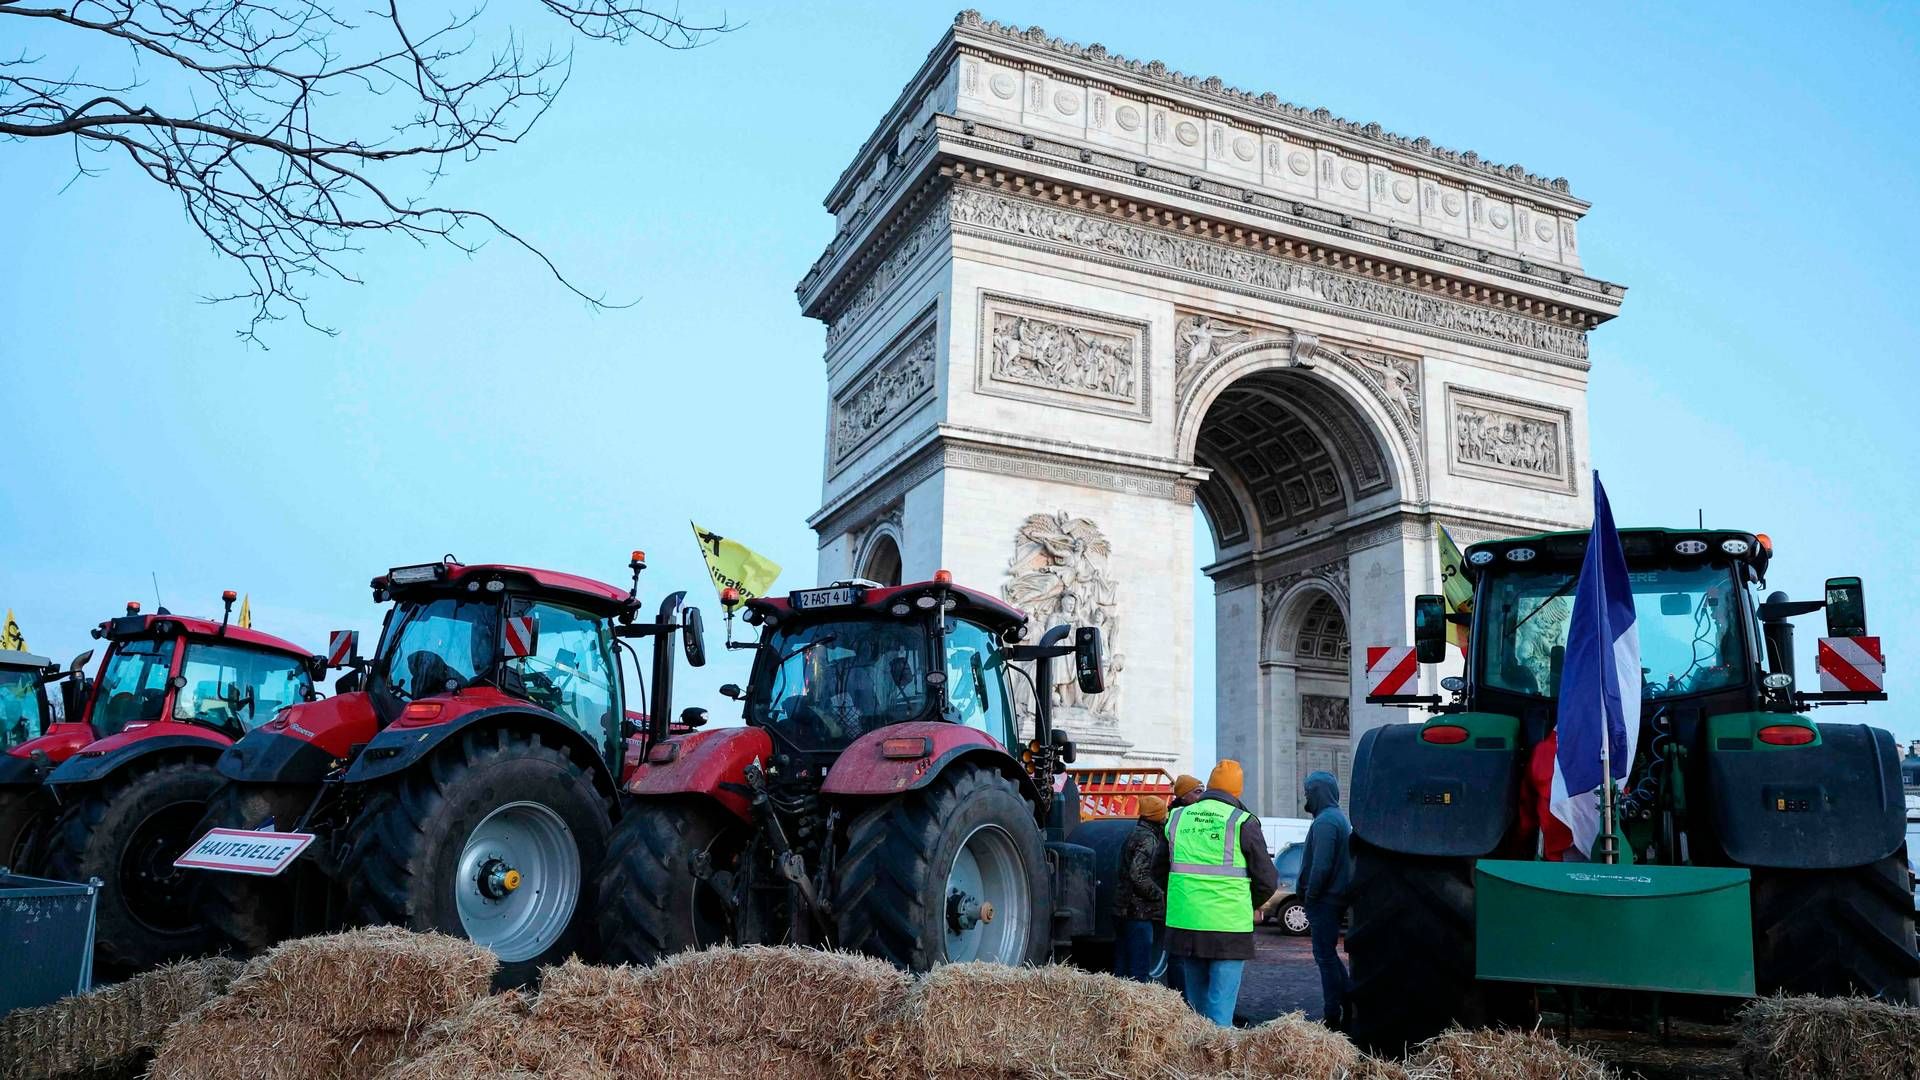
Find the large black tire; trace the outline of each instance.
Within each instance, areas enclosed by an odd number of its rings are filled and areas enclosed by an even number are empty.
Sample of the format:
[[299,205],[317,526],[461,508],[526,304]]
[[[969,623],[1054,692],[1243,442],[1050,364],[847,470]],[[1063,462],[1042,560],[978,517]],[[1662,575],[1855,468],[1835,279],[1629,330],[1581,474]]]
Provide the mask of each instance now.
[[1877,862],[1849,869],[1820,871],[1752,870],[1756,978],[1760,994],[1865,995],[1904,1005],[1920,1004],[1920,955],[1916,955],[1913,896],[1904,849]]
[[47,837],[58,808],[44,789],[36,786],[0,789],[0,865],[17,874],[36,875],[42,867]]
[[[847,848],[839,863],[835,902],[838,946],[876,956],[916,973],[953,959],[975,959],[967,950],[978,945],[986,953],[977,958],[1013,963],[1044,963],[1051,953],[1051,896],[1043,845],[1032,809],[1013,781],[993,770],[974,764],[955,764],[926,788],[885,800],[854,819],[847,829]],[[1009,897],[1025,892],[1024,912],[995,911],[995,919],[1020,916],[995,928],[987,921],[952,935],[948,884],[966,844],[976,860],[1004,855]]]
[[597,921],[604,962],[649,965],[675,953],[730,942],[734,933],[733,921],[719,895],[692,873],[696,855],[706,851],[710,867],[722,870],[732,864],[742,838],[734,820],[714,806],[689,801],[634,804],[614,832],[597,886],[601,902]]
[[[587,768],[533,733],[487,728],[452,737],[427,758],[372,791],[354,827],[339,876],[345,887],[348,921],[359,924],[389,924],[471,938],[490,946],[502,957],[496,986],[526,986],[541,968],[576,953],[593,959],[593,875],[605,856],[610,824],[611,803],[596,787]],[[502,822],[515,822],[528,822],[525,845],[550,852],[557,861],[572,853],[572,868],[556,864],[547,875],[535,878],[529,864],[524,882],[491,897],[482,891],[485,878],[521,868],[517,858],[506,863],[488,856]],[[548,914],[531,917],[526,931],[515,937],[471,932],[461,904],[470,912],[508,903],[552,906]],[[552,828],[545,839],[531,829]]]
[[95,973],[113,977],[136,973],[169,960],[210,952],[213,938],[192,901],[190,872],[173,867],[172,862],[198,836],[192,829],[204,814],[207,801],[222,782],[212,761],[173,761],[144,768],[127,768],[81,790],[62,793],[68,802],[51,829],[45,877],[79,883],[96,877],[104,883],[96,904]]
[[1440,1033],[1453,1022],[1469,1027],[1526,1024],[1530,1018],[1530,998],[1522,987],[1476,981],[1474,899],[1471,859],[1404,855],[1373,847],[1356,839],[1347,947],[1352,978],[1346,1027],[1354,1041],[1375,1052],[1397,1055],[1410,1045]]
[[[195,900],[218,946],[241,956],[252,956],[300,932],[297,920],[301,889],[313,893],[326,888],[308,853],[276,877],[196,870],[192,884]],[[197,838],[213,828],[254,829],[271,817],[277,829],[289,832],[315,795],[312,786],[228,782],[215,792],[193,834]],[[312,897],[314,901],[324,907],[324,897]]]

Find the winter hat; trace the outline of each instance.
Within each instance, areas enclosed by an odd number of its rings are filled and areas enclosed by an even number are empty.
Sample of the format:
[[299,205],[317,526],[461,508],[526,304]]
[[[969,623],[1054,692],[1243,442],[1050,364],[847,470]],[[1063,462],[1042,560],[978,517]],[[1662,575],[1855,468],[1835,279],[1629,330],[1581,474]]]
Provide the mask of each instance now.
[[1138,815],[1140,820],[1150,822],[1162,822],[1166,820],[1169,812],[1167,802],[1160,797],[1148,795],[1140,797],[1138,804]]
[[1242,794],[1244,780],[1242,766],[1234,759],[1222,759],[1214,768],[1210,774],[1207,784],[1209,788],[1224,791],[1237,798]]
[[1173,795],[1177,800],[1202,787],[1202,783],[1198,778],[1188,774],[1181,774],[1175,779],[1173,787]]

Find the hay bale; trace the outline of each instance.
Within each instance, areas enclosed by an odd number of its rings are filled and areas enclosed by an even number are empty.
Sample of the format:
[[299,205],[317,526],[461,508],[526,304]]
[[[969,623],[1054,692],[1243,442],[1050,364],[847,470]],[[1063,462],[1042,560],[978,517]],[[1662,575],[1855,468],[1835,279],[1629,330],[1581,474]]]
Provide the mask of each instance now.
[[1166,1076],[1205,1024],[1176,993],[1166,988],[1059,965],[1016,968],[994,964],[964,963],[939,967],[916,982],[904,1011],[874,1027],[842,1053],[842,1074],[862,1078],[918,1075],[984,1077],[1032,1075],[1106,1077],[1128,1080]]
[[1737,1017],[1737,1042],[1742,1068],[1757,1080],[1784,1080],[1809,1077],[1845,1077],[1869,1080],[1920,1076],[1920,1010],[1862,998],[1776,997],[1752,1001]]
[[1340,1080],[1354,1076],[1365,1056],[1345,1037],[1295,1011],[1249,1029],[1228,1029],[1209,1024],[1193,1030],[1188,1043],[1176,1056],[1177,1066],[1186,1071],[1223,1076],[1271,1078],[1278,1080]]
[[337,1076],[349,1050],[346,1043],[311,1024],[287,1020],[221,1017],[205,1011],[177,1024],[160,1049],[146,1075],[151,1080],[213,1080],[243,1076],[255,1080],[309,1080]]
[[1451,1029],[1415,1047],[1405,1063],[1409,1071],[1419,1076],[1442,1080],[1618,1080],[1618,1073],[1584,1054],[1560,1044],[1544,1031],[1474,1030]]
[[530,1024],[532,1000],[516,991],[478,1000],[460,1012],[427,1028],[418,1035],[410,1057],[396,1062],[378,1074],[377,1080],[466,1080],[480,1076],[562,1080],[613,1080],[618,1074],[595,1054],[592,1047],[552,1030]]
[[161,1043],[169,1026],[224,991],[242,967],[239,963],[221,956],[163,966],[113,985],[37,1008],[18,1010],[0,1019],[0,1077],[21,1080],[113,1072],[132,1068]]
[[372,927],[342,933],[297,939],[282,943],[250,963],[215,1008],[222,1017],[276,1020],[295,1018],[332,1035],[410,1033],[457,1012],[488,993],[499,960],[491,952],[462,939],[435,933],[421,934],[394,927]]

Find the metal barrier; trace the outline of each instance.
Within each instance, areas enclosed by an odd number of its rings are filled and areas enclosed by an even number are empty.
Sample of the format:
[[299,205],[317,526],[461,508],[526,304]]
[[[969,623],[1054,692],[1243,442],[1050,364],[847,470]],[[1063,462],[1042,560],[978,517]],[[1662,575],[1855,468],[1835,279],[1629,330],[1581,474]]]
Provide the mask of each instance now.
[[14,1009],[43,1005],[91,989],[96,900],[100,882],[77,884],[0,872],[0,956],[6,956],[6,976],[0,979],[0,1016]]
[[1079,787],[1082,820],[1109,818],[1137,818],[1139,814],[1139,800],[1141,796],[1152,795],[1171,800],[1174,779],[1163,769],[1108,769],[1080,768],[1067,770]]

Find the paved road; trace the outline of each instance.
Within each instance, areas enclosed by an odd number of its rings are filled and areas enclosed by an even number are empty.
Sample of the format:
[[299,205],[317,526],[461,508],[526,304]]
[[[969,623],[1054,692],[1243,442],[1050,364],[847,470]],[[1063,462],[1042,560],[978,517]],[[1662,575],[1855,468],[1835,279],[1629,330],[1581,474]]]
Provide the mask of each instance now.
[[1274,928],[1262,927],[1256,931],[1257,956],[1246,968],[1236,1016],[1237,1021],[1258,1023],[1291,1011],[1302,1011],[1311,1019],[1320,1019],[1322,1005],[1318,973],[1311,956],[1309,938],[1292,936]]

